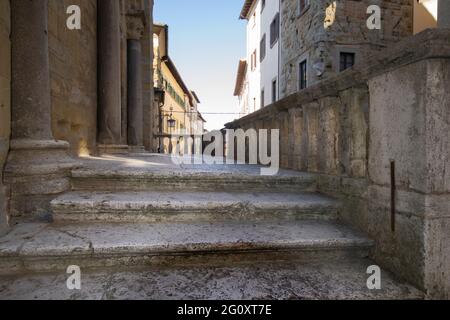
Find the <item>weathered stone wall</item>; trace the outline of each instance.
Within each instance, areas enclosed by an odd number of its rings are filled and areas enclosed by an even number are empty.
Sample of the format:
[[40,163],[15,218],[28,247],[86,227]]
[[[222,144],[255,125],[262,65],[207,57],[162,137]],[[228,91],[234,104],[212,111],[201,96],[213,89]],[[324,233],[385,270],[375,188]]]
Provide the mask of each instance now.
[[[324,81],[227,125],[227,128],[251,128],[280,129],[280,162],[282,167],[316,173],[318,178],[318,191],[342,198],[344,205],[340,217],[344,221],[365,231],[377,244],[372,257],[381,265],[424,290],[431,297],[450,298],[450,137],[450,91],[450,31],[443,29],[428,29],[368,59],[367,65],[363,65]],[[391,161],[395,161],[395,185],[391,183]],[[395,205],[391,206],[391,190],[393,186]],[[392,215],[395,219],[394,230],[391,221]]]
[[[430,295],[450,298],[450,137],[448,133],[450,128],[450,59],[433,59],[418,62],[375,77],[369,81],[371,102],[370,133],[371,138],[369,164],[370,183],[369,194],[370,216],[369,231],[378,244],[375,257],[384,264],[428,291]],[[395,171],[397,195],[395,212],[396,226],[395,231],[391,231],[391,185],[390,162],[395,161]]]
[[9,148],[10,128],[10,109],[11,101],[10,97],[11,67],[11,55],[10,32],[11,28],[10,23],[10,5],[9,1],[0,1],[0,86],[0,235],[4,233],[7,229],[7,190],[3,183],[3,169]]
[[[52,123],[53,135],[57,140],[69,141],[72,155],[95,153],[96,149],[97,123],[97,39],[96,35],[97,25],[97,0],[49,0],[49,44],[52,109]],[[79,5],[81,9],[81,30],[69,30],[66,25],[67,16],[66,11],[69,5]]]
[[355,75],[348,75],[342,82],[343,88],[330,90],[336,80],[323,83],[296,94],[290,96],[254,114],[242,119],[236,124],[230,127],[239,127],[245,130],[252,128],[261,129],[280,129],[280,166],[284,168],[314,173],[318,175],[318,187],[322,192],[342,198],[346,205],[340,214],[343,219],[361,229],[367,230],[367,207],[366,203],[367,185],[367,158],[369,98],[367,85],[358,85]]
[[[335,1],[325,0],[314,0],[307,11],[299,16],[298,0],[281,0],[281,45],[280,80],[280,96],[284,97],[298,91],[298,64],[307,58],[308,66],[308,86],[339,73],[339,51],[356,52],[356,63],[364,62],[368,56],[413,33],[413,0],[339,0]],[[382,10],[382,30],[369,30],[366,25],[368,17],[367,11],[368,5],[379,4]],[[323,73],[318,74],[316,68],[322,69]]]

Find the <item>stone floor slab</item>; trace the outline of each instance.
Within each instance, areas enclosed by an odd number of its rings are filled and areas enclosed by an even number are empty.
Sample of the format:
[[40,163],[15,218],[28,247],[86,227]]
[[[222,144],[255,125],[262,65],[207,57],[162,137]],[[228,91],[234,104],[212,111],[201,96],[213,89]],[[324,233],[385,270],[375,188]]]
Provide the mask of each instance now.
[[82,271],[81,283],[82,287],[80,291],[71,291],[67,289],[66,282],[68,275],[63,272],[46,274],[40,274],[0,277],[0,299],[71,300],[115,300],[122,299],[145,300],[184,300],[188,299],[201,300],[222,299],[226,300],[271,299],[299,300],[336,299],[348,300],[365,299],[423,299],[423,294],[411,286],[394,278],[387,272],[382,272],[381,282],[382,286],[381,290],[369,290],[366,285],[367,278],[366,269],[374,263],[367,259],[354,259],[331,264],[327,263],[314,263],[306,265],[291,263],[268,263],[249,266],[176,268],[114,269]]

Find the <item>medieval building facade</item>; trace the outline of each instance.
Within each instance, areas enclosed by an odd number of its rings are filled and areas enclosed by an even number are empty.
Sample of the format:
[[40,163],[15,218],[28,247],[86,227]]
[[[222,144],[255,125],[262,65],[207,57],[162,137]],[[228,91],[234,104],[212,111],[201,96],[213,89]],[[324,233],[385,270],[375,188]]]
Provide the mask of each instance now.
[[[248,19],[247,36],[248,56],[245,60],[250,67],[244,73],[242,67],[238,72],[235,94],[239,100],[239,107],[242,116],[259,109],[263,91],[265,96],[264,106],[314,84],[334,76],[358,63],[365,63],[370,56],[377,53],[402,39],[427,28],[436,26],[437,12],[437,0],[416,1],[412,0],[385,0],[374,3],[368,0],[361,1],[297,0],[284,0],[279,2],[279,27],[280,41],[273,59],[269,64],[265,64],[263,59],[253,61],[252,54],[261,57],[268,49],[270,53],[273,48],[255,45],[264,42],[264,32],[251,32],[265,27],[260,15],[262,1],[245,1],[243,6],[244,18]],[[372,12],[367,10],[372,4],[377,4],[381,10],[381,26],[369,30],[366,23]],[[268,72],[278,84],[270,86],[264,78]],[[277,99],[267,97],[267,86]],[[258,86],[259,90],[251,89]]]
[[[5,169],[1,177],[5,184],[0,184],[0,226],[4,231],[8,220],[18,217],[45,216],[48,208],[48,200],[69,187],[67,178],[68,172],[77,163],[72,157],[108,152],[154,151],[158,148],[152,127],[154,103],[152,62],[153,52],[152,20],[153,0],[98,1],[94,0],[78,1],[35,0],[30,2],[18,1],[1,1],[0,20],[1,51],[0,132],[0,167]],[[70,30],[66,24],[68,18],[67,9],[70,5],[78,5],[81,12],[81,29]]]
[[153,60],[154,80],[154,84],[155,92],[161,93],[155,98],[157,113],[157,117],[158,121],[154,123],[155,132],[159,147],[158,152],[165,154],[170,153],[170,140],[172,135],[186,135],[203,134],[197,130],[198,120],[203,118],[198,115],[198,105],[200,101],[196,93],[189,89],[169,54],[169,26],[162,24],[154,24],[153,28],[154,62]]

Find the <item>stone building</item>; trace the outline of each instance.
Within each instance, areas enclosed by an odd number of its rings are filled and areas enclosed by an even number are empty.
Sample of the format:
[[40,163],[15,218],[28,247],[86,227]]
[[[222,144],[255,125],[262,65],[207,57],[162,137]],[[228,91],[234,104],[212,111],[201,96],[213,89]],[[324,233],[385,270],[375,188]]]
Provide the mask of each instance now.
[[[247,49],[246,60],[249,68],[246,71],[248,97],[247,95],[245,103],[253,112],[278,100],[279,96],[278,92],[279,58],[280,19],[279,10],[279,1],[251,0],[245,0],[240,15],[240,19],[246,20],[247,24],[246,29],[247,41],[246,45]],[[245,96],[239,96],[242,102]]]
[[[282,0],[280,12],[281,47],[280,70],[281,97],[285,97],[297,91],[320,81],[331,77],[357,63],[364,63],[369,56],[404,38],[413,34],[413,0],[384,0],[375,2],[369,0],[355,1],[351,0],[339,1],[320,0],[314,1]],[[368,7],[376,3],[381,9],[381,29],[369,29],[366,22],[370,16],[367,12]]]
[[196,124],[197,105],[200,101],[196,94],[189,90],[175,64],[169,55],[169,26],[161,24],[154,24],[153,29],[154,59],[153,63],[154,73],[154,85],[155,91],[160,92],[158,99],[158,122],[155,128],[158,133],[156,138],[160,146],[159,152],[167,154],[170,153],[170,145],[171,135],[190,135],[194,123]]
[[[255,111],[275,101],[280,97],[285,97],[299,90],[331,77],[351,67],[357,63],[363,63],[373,54],[406,37],[430,27],[436,27],[437,0],[381,0],[376,2],[368,0],[339,0],[335,1],[325,0],[283,0],[274,7],[272,1],[269,9],[265,1],[255,1],[245,0],[240,18],[247,19],[247,56],[245,60],[248,67],[244,73],[242,61],[239,68],[236,85],[238,89],[235,93],[239,100],[239,109],[242,116]],[[381,29],[368,29],[367,23],[372,11],[368,11],[369,6],[376,4],[381,10]],[[279,12],[279,41],[275,41],[274,45],[268,44],[266,39],[270,34],[274,20],[271,17]]]
[[[38,216],[45,219],[49,200],[69,187],[68,172],[76,163],[71,156],[135,150],[155,150],[152,127],[153,87],[152,59],[153,53],[152,20],[153,0],[98,1],[94,0],[34,0],[30,1],[1,1],[0,22],[1,51],[0,58],[0,168],[6,167],[1,173],[0,196],[0,229],[5,229],[8,213],[11,219]],[[65,23],[70,15],[66,10],[72,4],[81,8],[81,30],[70,30]],[[7,194],[11,200],[7,209],[5,198]]]

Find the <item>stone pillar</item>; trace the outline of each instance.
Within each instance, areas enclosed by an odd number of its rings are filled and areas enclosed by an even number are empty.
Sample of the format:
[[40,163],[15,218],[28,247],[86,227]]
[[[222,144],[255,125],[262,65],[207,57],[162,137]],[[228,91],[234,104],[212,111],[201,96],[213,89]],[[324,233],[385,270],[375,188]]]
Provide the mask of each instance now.
[[100,153],[105,152],[126,152],[127,146],[121,145],[121,93],[120,34],[120,5],[119,1],[103,0],[98,2],[98,26],[97,30],[98,42],[98,140]]
[[31,1],[11,1],[11,8],[11,57],[12,81],[11,139],[10,150],[5,171],[5,182],[11,186],[11,200],[10,205],[12,218],[24,217],[29,218],[37,217],[46,219],[52,216],[49,207],[50,200],[58,194],[70,188],[69,177],[70,171],[76,164],[67,154],[69,143],[62,141],[55,141],[52,134],[51,125],[51,107],[48,42],[47,17],[48,13],[47,0],[35,0]]
[[[374,256],[376,261],[423,290],[431,298],[450,299],[450,141],[448,133],[450,129],[450,113],[449,109],[450,93],[450,48],[447,43],[450,38],[450,29],[428,29],[411,38],[404,43],[400,43],[381,56],[377,57],[377,61],[384,61],[385,72],[378,72],[371,76],[369,82],[370,100],[368,165],[370,181],[368,192],[369,215],[367,219],[370,236],[376,241]],[[441,57],[436,58],[436,51]]]
[[143,100],[142,81],[141,48],[141,41],[144,29],[144,22],[142,17],[138,15],[129,15],[127,18],[127,74],[127,93],[128,121],[127,125],[128,129],[128,143],[131,149],[135,151],[144,151],[143,136]]
[[450,28],[450,1],[448,0],[439,0],[438,5],[438,27],[441,28]]

